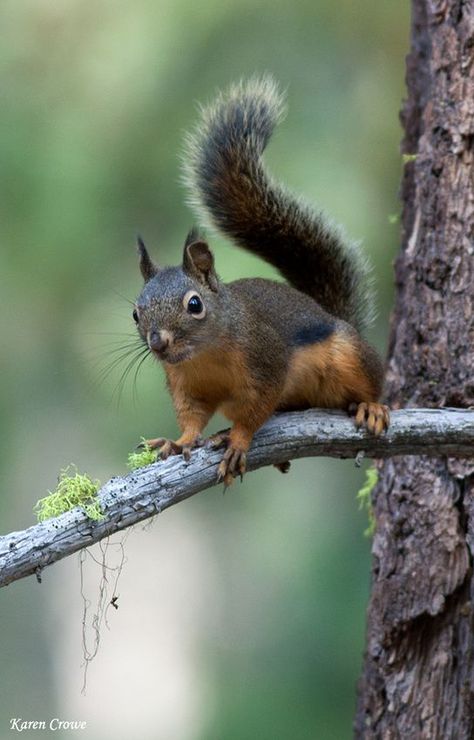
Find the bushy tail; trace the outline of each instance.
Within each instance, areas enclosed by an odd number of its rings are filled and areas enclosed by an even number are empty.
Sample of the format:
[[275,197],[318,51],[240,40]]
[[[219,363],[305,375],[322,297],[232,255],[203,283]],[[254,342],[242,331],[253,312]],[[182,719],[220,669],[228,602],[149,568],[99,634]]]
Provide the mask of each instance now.
[[190,194],[190,203],[204,224],[214,226],[232,238],[242,247],[258,255],[271,264],[297,289],[313,297],[329,312],[347,321],[361,331],[371,320],[372,304],[367,265],[354,244],[346,241],[342,233],[320,213],[276,183],[266,171],[261,157],[275,126],[284,116],[284,99],[272,77],[264,76],[233,85],[226,93],[219,95],[213,104],[201,110],[201,118],[194,131],[187,136],[183,160],[185,182]]

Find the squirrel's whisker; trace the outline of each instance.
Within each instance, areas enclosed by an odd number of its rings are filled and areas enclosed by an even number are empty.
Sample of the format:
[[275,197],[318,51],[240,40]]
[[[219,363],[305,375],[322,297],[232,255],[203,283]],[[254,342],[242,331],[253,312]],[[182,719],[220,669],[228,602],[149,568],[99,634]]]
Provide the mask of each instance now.
[[127,348],[125,349],[115,357],[99,372],[97,377],[98,385],[101,385],[120,364],[127,360],[137,359],[141,356],[142,352],[149,352],[148,348],[142,346],[138,346],[131,350]]
[[150,354],[148,347],[144,347],[141,352],[135,354],[132,358],[128,363],[121,375],[119,380],[116,386],[113,391],[112,398],[117,394],[117,406],[119,406],[123,393],[125,383],[130,373],[136,364]]
[[97,356],[101,357],[106,357],[110,355],[118,352],[121,350],[131,350],[135,348],[143,347],[143,340],[133,340],[135,341],[121,342],[112,342],[103,344],[95,349],[100,350],[106,350]]
[[136,403],[138,399],[137,386],[137,381],[139,373],[144,363],[151,354],[152,353],[148,352],[143,354],[142,358],[139,361],[134,374],[132,385],[134,402]]
[[99,377],[104,373],[111,369],[116,360],[119,364],[119,362],[130,357],[132,353],[138,352],[143,347],[142,343],[139,347],[139,345],[127,347],[122,346],[114,349],[101,352],[99,351],[92,364],[93,369],[98,371]]
[[128,303],[133,306],[135,305],[135,302],[131,300],[122,294],[114,288],[110,289],[119,297]]

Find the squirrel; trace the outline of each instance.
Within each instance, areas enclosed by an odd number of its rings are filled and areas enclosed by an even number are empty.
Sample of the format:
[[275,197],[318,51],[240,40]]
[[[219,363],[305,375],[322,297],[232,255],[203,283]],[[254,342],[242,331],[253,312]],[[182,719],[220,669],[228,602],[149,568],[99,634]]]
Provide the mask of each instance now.
[[[370,320],[372,299],[366,262],[355,247],[321,214],[269,177],[261,157],[276,124],[284,117],[284,99],[273,79],[268,75],[235,84],[202,111],[197,127],[187,136],[183,161],[185,182],[190,194],[190,202],[206,225],[215,227],[242,248],[255,254],[275,267],[288,283],[259,278],[238,280],[224,285],[216,273],[213,255],[205,239],[193,228],[186,238],[181,266],[161,268],[153,262],[143,241],[138,239],[140,269],[145,282],[132,313],[142,340],[164,367],[182,435],[175,441],[162,438],[147,440],[150,447],[158,450],[162,460],[172,454],[182,454],[188,460],[192,449],[201,443],[201,433],[217,409],[233,423],[231,430],[211,438],[215,447],[226,447],[218,472],[218,480],[228,485],[246,470],[246,455],[254,434],[274,412],[319,407],[344,409],[355,416],[355,424],[378,436],[389,427],[389,408],[379,402],[384,370],[377,352],[360,336]],[[290,464],[284,462],[279,467],[285,473]]]

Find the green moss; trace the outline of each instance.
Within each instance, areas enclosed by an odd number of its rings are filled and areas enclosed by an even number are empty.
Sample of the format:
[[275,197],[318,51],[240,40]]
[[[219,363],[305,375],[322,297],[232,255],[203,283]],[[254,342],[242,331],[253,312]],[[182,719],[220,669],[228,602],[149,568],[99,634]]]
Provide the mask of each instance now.
[[142,438],[142,449],[128,454],[127,466],[131,471],[154,463],[157,459],[157,452],[151,448],[149,446],[144,438]]
[[402,155],[402,160],[403,164],[406,164],[417,160],[417,154],[405,153],[403,154]]
[[34,509],[39,522],[55,517],[79,505],[89,518],[96,521],[103,519],[104,517],[97,495],[100,485],[99,481],[93,481],[89,476],[79,474],[75,469],[74,475],[70,475],[71,466],[61,471],[56,491],[51,492],[37,502]]
[[363,487],[357,492],[357,499],[359,503],[359,508],[367,510],[368,520],[368,526],[364,532],[364,536],[369,537],[374,535],[376,523],[372,505],[371,494],[378,480],[378,470],[374,467],[369,467],[366,472],[366,481]]

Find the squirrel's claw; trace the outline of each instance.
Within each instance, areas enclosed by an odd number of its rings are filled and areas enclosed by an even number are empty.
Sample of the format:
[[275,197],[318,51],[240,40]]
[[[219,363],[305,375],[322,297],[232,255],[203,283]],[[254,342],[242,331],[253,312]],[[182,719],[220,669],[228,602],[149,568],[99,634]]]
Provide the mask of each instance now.
[[158,455],[162,460],[166,460],[169,456],[176,455],[183,453],[183,447],[175,442],[171,440],[167,439],[158,439],[156,447],[158,450]]
[[223,482],[226,488],[232,484],[236,476],[238,475],[242,478],[246,470],[246,453],[244,450],[230,446],[226,451],[218,468],[218,482]]
[[191,452],[194,447],[200,446],[201,442],[199,438],[191,445],[181,445],[174,441],[166,438],[157,438],[155,439],[147,440],[138,447],[143,447],[146,445],[152,449],[158,449],[158,458],[165,460],[170,456],[182,454],[185,461],[189,462],[191,456]]
[[230,433],[230,429],[226,429],[216,433],[212,435],[206,440],[205,444],[209,446],[214,450],[217,450],[225,447],[226,449],[229,443]]
[[[211,447],[211,449],[216,450],[228,447],[230,439],[230,429],[226,429],[212,435],[206,440],[205,444]],[[288,461],[284,461],[286,462],[274,464],[274,467],[278,469],[282,473],[288,473],[292,464]],[[233,483],[234,476],[232,473],[229,477],[228,481],[225,485],[227,487]],[[218,480],[220,482],[226,479],[218,473]],[[238,472],[242,481],[243,474],[245,471],[245,467],[242,472]],[[224,465],[225,455],[223,460],[220,467]]]
[[355,416],[355,424],[357,428],[364,427],[371,433],[377,436],[388,429],[390,422],[390,414],[389,407],[383,404],[372,402],[364,402],[360,403],[354,403],[349,406],[349,413]]

